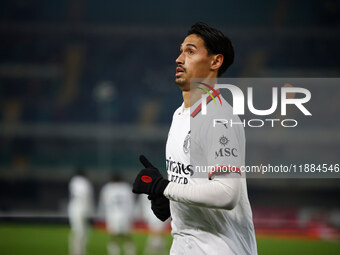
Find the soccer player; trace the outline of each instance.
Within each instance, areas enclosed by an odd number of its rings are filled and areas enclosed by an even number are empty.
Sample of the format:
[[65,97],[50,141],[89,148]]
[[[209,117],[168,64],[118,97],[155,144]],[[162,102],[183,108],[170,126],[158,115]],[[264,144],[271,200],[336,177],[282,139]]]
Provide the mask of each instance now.
[[93,212],[94,207],[93,198],[93,189],[92,185],[86,176],[82,169],[79,169],[74,177],[70,180],[69,187],[70,199],[68,209],[69,218],[71,229],[69,244],[69,251],[71,255],[86,255],[86,247],[88,235],[89,219]]
[[106,227],[110,235],[110,240],[107,247],[108,253],[109,255],[122,254],[122,250],[124,250],[126,255],[134,255],[136,251],[131,235],[133,217],[134,201],[134,197],[131,191],[131,185],[128,183],[123,181],[119,175],[113,175],[110,182],[104,185],[100,193],[99,208],[99,215],[104,212],[106,224]]
[[[234,50],[231,42],[222,32],[203,23],[197,23],[192,26],[180,47],[180,53],[176,61],[177,65],[175,82],[182,91],[184,103],[175,111],[166,146],[166,167],[168,174],[168,180],[164,179],[157,168],[152,165],[144,155],[140,156],[140,160],[144,167],[137,176],[133,185],[133,192],[149,194],[151,199],[152,209],[157,217],[163,220],[171,216],[171,221],[173,241],[170,254],[187,254],[191,255],[207,254],[222,255],[231,254],[257,254],[257,249],[250,204],[248,199],[246,181],[244,174],[240,169],[245,163],[245,140],[244,129],[242,125],[233,126],[220,124],[213,127],[212,118],[231,119],[235,122],[240,123],[240,119],[232,113],[232,107],[221,97],[221,107],[216,106],[207,99],[207,115],[202,115],[200,100],[208,88],[210,94],[219,97],[219,91],[214,89],[212,80],[217,79],[234,61]],[[199,166],[213,166],[210,172],[199,171]],[[192,78],[203,78],[203,81],[191,87]],[[223,166],[223,172],[220,168],[216,166]]]

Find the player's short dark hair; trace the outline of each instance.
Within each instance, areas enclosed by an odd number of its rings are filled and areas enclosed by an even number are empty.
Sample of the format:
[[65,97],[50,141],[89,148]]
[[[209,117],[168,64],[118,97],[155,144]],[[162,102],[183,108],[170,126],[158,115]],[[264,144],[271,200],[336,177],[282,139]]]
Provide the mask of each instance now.
[[221,31],[211,27],[203,22],[198,22],[191,26],[190,30],[188,31],[187,35],[195,34],[199,36],[203,39],[204,43],[209,55],[212,54],[221,54],[225,57],[222,64],[218,71],[218,76],[221,76],[234,61],[234,51],[233,46],[230,39],[221,32]]

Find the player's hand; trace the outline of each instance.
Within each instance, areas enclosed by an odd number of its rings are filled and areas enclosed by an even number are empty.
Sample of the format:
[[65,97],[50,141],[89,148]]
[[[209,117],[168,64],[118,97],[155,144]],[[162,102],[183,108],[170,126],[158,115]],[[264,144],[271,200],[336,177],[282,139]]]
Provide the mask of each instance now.
[[160,196],[150,195],[149,194],[148,199],[151,200],[151,208],[155,216],[159,219],[164,222],[166,220],[171,216],[170,207],[170,202],[168,198],[167,199],[164,195]]
[[139,159],[145,168],[140,171],[135,180],[133,184],[133,193],[142,194],[142,193],[150,195],[159,195],[159,196],[163,195],[163,193],[169,182],[169,181],[163,178],[158,169],[151,164],[146,158],[144,155],[141,155]]

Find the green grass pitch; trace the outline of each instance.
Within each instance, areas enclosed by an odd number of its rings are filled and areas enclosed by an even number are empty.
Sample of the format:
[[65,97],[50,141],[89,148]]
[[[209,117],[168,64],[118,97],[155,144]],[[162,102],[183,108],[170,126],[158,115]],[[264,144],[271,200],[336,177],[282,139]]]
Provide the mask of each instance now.
[[[68,251],[68,240],[69,228],[64,225],[39,225],[17,224],[0,224],[0,255],[67,255]],[[278,255],[295,254],[302,255],[306,254],[319,255],[332,255],[340,254],[340,242],[318,241],[265,238],[261,238],[257,240],[259,255],[273,254]],[[88,255],[102,255],[106,254],[106,244],[109,238],[107,234],[96,230],[92,230],[89,240],[88,247]],[[135,234],[133,237],[137,246],[138,254],[142,253],[147,236],[142,234]],[[170,248],[171,240],[171,236],[166,237]]]

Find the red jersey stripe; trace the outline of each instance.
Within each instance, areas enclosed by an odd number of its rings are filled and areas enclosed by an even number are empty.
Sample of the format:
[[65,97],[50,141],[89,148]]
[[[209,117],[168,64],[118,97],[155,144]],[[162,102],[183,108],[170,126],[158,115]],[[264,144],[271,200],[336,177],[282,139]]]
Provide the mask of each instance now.
[[[191,113],[191,117],[195,118],[194,117],[201,111],[202,106],[200,103],[195,110]],[[217,94],[214,92],[212,94],[214,97],[218,95],[220,95],[220,90],[218,89],[216,90]],[[209,95],[206,100],[207,104],[212,101],[212,99]]]

